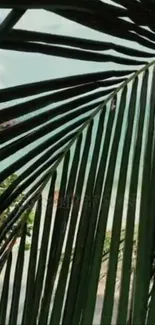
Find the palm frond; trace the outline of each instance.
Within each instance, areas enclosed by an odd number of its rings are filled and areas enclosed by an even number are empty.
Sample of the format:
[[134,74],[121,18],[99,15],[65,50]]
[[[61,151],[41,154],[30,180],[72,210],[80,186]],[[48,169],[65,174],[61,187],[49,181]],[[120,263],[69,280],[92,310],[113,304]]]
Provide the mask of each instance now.
[[[105,324],[115,324],[128,324],[129,319],[132,324],[149,324],[154,322],[154,306],[155,302],[154,285],[154,235],[155,231],[154,212],[154,156],[155,150],[154,107],[155,103],[154,90],[155,85],[154,62],[154,2],[118,0],[107,2],[99,1],[67,1],[50,1],[42,4],[35,1],[29,6],[24,2],[13,9],[0,26],[0,49],[29,53],[36,53],[88,62],[115,63],[115,68],[106,66],[96,71],[59,78],[53,78],[0,89],[0,124],[13,120],[16,124],[0,130],[0,155],[2,163],[0,178],[1,185],[12,173],[17,175],[7,189],[0,194],[0,214],[9,210],[6,218],[0,225],[0,265],[3,282],[0,304],[0,324],[92,324],[95,313],[95,308],[99,286],[102,290],[102,307],[99,322]],[[80,25],[100,33],[100,40],[53,34],[13,28],[28,8],[44,8],[48,14],[56,14]],[[29,253],[25,252],[26,228],[26,218],[33,208],[35,216]],[[114,315],[116,296],[116,281],[118,272],[121,274],[117,313]],[[105,246],[110,221],[111,234],[107,253]],[[133,266],[134,249],[136,249],[136,266]],[[25,277],[25,290],[21,300],[21,294]],[[18,244],[14,245],[20,231],[21,236]],[[3,8],[9,7],[9,1],[5,1]],[[100,280],[104,277],[104,286],[100,287]],[[58,199],[55,205],[55,195],[58,191]],[[18,201],[14,208],[10,208],[17,199]],[[13,293],[9,299],[11,284]],[[105,40],[105,35],[109,35],[109,41]],[[120,250],[123,254],[120,263]]]

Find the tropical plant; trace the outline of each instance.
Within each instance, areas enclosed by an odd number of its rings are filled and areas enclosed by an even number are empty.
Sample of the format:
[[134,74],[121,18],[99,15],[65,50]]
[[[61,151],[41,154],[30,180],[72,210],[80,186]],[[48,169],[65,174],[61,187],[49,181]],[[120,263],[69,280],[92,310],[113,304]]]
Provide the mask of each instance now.
[[[4,256],[6,247],[2,245],[0,250],[1,266],[7,260],[3,269],[4,277],[0,306],[0,324],[86,324],[92,324],[94,315],[107,229],[109,213],[113,207],[113,219],[103,304],[100,324],[111,324],[115,300],[116,279],[123,225],[124,229],[124,243],[118,306],[115,324],[155,324],[155,275],[154,264],[155,244],[154,240],[155,228],[154,212],[155,208],[154,192],[155,188],[155,132],[154,122],[155,114],[155,80],[154,65],[155,33],[154,18],[155,0],[121,0],[105,1],[96,0],[62,1],[31,2],[31,8],[42,8],[81,25],[100,33],[100,40],[66,36],[13,28],[29,7],[23,2],[15,6],[0,26],[0,49],[56,56],[84,61],[107,63],[101,71],[93,72],[13,86],[0,90],[0,102],[6,105],[1,110],[1,124],[15,118],[17,124],[1,131],[1,146],[0,153],[3,160],[16,156],[15,160],[1,170],[0,182],[4,182],[13,172],[19,175],[0,197],[0,210],[2,214],[23,191],[24,196],[17,205],[7,216],[0,229],[0,243],[18,220],[18,226],[8,239],[9,248]],[[29,261],[25,258],[26,217],[20,219],[24,211],[27,216],[34,206],[35,216]],[[22,273],[27,271],[26,290],[22,307],[21,319],[19,314],[20,294],[22,290]],[[11,251],[12,243],[20,229],[22,233],[16,262]],[[132,262],[135,228],[137,232],[136,255],[136,264],[134,268],[134,276],[131,277],[133,266]],[[9,283],[13,277],[13,294],[9,304]],[[54,205],[54,191],[59,190],[58,205]],[[5,0],[3,7],[10,7],[9,1]],[[109,35],[109,41],[105,40],[105,34]],[[30,145],[28,152],[23,151]],[[126,223],[122,224],[126,214]],[[11,271],[15,263],[15,272]]]

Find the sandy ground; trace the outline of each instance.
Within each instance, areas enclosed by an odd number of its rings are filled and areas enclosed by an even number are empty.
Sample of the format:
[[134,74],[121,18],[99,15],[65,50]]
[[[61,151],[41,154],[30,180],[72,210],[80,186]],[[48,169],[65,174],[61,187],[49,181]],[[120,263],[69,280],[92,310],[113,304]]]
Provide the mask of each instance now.
[[[101,271],[101,277],[99,278],[102,278],[99,283],[96,302],[96,309],[95,311],[93,324],[99,325],[100,321],[101,313],[102,310],[103,298],[105,286],[105,277],[103,277],[107,270],[107,264],[102,264]],[[21,325],[22,308],[24,301],[26,285],[27,274],[27,270],[29,258],[29,251],[25,251],[25,263],[22,282],[22,287],[20,300],[18,324]],[[116,323],[117,310],[119,294],[120,274],[121,273],[119,269],[121,265],[118,265],[118,271],[116,283],[115,297],[114,302],[113,315],[112,324]],[[12,293],[13,281],[13,277],[15,265],[15,261],[17,256],[17,248],[13,250],[13,258],[14,260],[12,264],[11,277],[10,284],[9,301],[11,302]],[[46,199],[44,199],[43,206],[44,206],[43,210],[43,213],[41,223],[41,233],[43,229],[43,222],[44,218],[45,208],[44,204],[45,204]],[[3,271],[0,277],[0,290],[1,292],[3,281],[3,277],[4,273]],[[110,223],[108,228],[110,229],[111,228],[112,218],[110,218]],[[39,239],[39,245],[40,247],[41,239],[41,234],[40,232]]]
[[[96,303],[96,307],[94,317],[93,324],[96,325],[100,324],[100,320],[103,302],[104,288],[105,288],[106,278],[105,276],[103,277],[104,273],[105,274],[107,265],[103,264],[101,270],[101,275],[99,284],[98,289]],[[21,324],[21,321],[23,306],[25,294],[26,285],[27,273],[26,269],[27,269],[29,257],[29,253],[30,252],[26,251],[25,256],[25,265],[23,274],[22,287],[20,301],[18,319],[18,324]],[[112,324],[116,324],[117,310],[119,294],[120,276],[120,270],[118,269],[116,284],[115,296],[114,303],[113,313]],[[17,254],[17,250],[14,250],[13,256],[14,260],[12,267],[10,283],[9,302],[11,302],[13,283],[13,277],[14,271],[15,261]],[[2,287],[3,279],[4,271],[3,271],[0,278],[0,290]]]

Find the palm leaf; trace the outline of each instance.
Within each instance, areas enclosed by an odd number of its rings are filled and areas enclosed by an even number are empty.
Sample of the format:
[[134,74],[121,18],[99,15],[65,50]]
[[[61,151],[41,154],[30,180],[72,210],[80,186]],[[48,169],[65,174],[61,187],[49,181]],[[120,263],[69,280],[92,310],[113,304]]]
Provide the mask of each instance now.
[[1,324],[5,324],[6,320],[6,315],[8,303],[8,299],[9,285],[10,275],[11,265],[12,257],[12,253],[10,253],[7,264],[7,266],[5,274],[3,288],[1,296],[0,307],[0,322]]
[[13,293],[12,297],[10,313],[9,322],[11,324],[17,323],[18,315],[19,301],[21,289],[21,283],[23,270],[24,262],[24,251],[25,247],[26,229],[26,224],[23,230],[23,235],[20,243],[17,260],[16,265],[15,275],[14,282]]
[[[86,61],[117,64],[114,69],[104,66],[99,71],[34,82],[1,89],[0,94],[1,112],[1,124],[15,119],[16,123],[12,127],[0,129],[0,156],[3,163],[0,178],[1,185],[14,172],[17,176],[12,183],[0,196],[0,212],[4,213],[18,199],[16,206],[8,212],[7,216],[0,226],[0,255],[3,283],[0,305],[0,324],[19,324],[19,310],[23,280],[22,273],[26,272],[26,282],[20,324],[92,324],[95,313],[98,289],[102,290],[102,307],[99,322],[103,324],[112,324],[116,301],[116,283],[118,271],[120,286],[117,313],[114,318],[116,324],[149,324],[154,322],[155,293],[154,288],[154,235],[155,231],[154,212],[154,103],[154,39],[154,1],[138,1],[116,0],[108,2],[99,1],[53,1],[45,4],[34,1],[30,6],[23,2],[10,12],[0,26],[0,49],[6,50],[47,55]],[[80,25],[100,33],[100,40],[53,34],[13,28],[28,8],[43,8],[53,15],[54,13]],[[29,214],[33,208],[35,213],[29,260],[24,253],[26,232],[25,217],[22,221],[23,213]],[[13,280],[11,303],[9,300],[10,283],[10,275]],[[20,244],[14,245],[16,239],[22,228]],[[133,252],[136,248],[136,267],[133,266]],[[18,259],[12,264],[12,257],[18,251]],[[55,192],[59,192],[57,206],[55,206]],[[9,8],[9,1],[5,1],[3,8]],[[109,220],[111,224],[111,234],[108,238]],[[109,35],[109,41],[105,40],[105,34]],[[104,284],[100,285],[100,278],[104,280]],[[123,257],[120,263],[120,251]]]

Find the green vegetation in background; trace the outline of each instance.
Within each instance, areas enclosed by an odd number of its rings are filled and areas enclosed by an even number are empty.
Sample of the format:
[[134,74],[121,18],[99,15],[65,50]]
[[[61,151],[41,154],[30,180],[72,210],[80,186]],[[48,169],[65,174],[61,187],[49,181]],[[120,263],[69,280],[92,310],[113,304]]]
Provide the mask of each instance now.
[[[22,192],[12,203],[0,216],[0,227],[6,219],[10,212],[14,209],[24,196],[24,195]],[[0,184],[0,195],[5,192],[6,189],[16,180],[18,176],[15,174],[13,174],[11,175],[1,183]],[[27,236],[30,237],[32,232],[34,220],[34,212],[32,211],[28,214],[27,221]],[[30,244],[28,240],[25,244],[25,248],[26,250],[30,249],[31,244]],[[27,212],[24,212],[20,218],[21,221],[24,217],[25,217]],[[14,228],[16,225],[17,224],[14,224]],[[21,236],[19,233],[19,237]],[[19,223],[19,220],[18,221]]]

